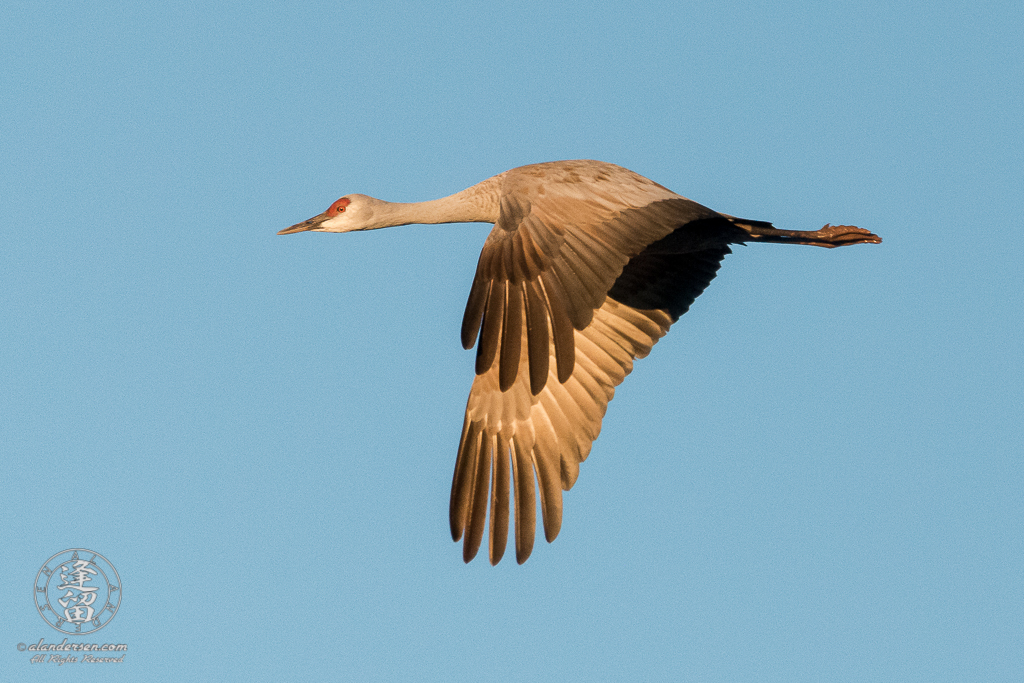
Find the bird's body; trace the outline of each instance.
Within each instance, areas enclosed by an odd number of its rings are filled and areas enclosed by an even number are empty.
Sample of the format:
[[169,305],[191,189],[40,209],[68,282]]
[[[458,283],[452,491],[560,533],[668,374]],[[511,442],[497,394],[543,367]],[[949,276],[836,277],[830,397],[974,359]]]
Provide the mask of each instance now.
[[620,166],[587,160],[551,162],[512,169],[444,199],[408,204],[388,203],[358,194],[340,198],[323,214],[286,229],[281,234],[304,231],[346,232],[414,223],[486,222],[495,224],[483,246],[462,326],[462,343],[468,349],[477,341],[476,374],[469,396],[453,481],[449,518],[454,540],[464,537],[464,560],[473,559],[488,527],[490,561],[496,565],[505,550],[509,526],[510,494],[514,492],[516,556],[520,564],[532,553],[538,489],[546,539],[551,542],[561,529],[562,491],[571,488],[598,432],[608,403],[637,358],[643,358],[714,278],[730,244],[758,241],[785,242],[829,247],[882,241],[867,230],[839,225],[812,232],[776,230],[769,223],[739,219],[712,211]]

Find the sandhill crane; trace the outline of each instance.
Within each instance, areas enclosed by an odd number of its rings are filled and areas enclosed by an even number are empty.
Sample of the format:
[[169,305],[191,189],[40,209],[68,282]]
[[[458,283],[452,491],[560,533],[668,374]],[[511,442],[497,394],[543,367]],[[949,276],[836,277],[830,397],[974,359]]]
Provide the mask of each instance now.
[[417,203],[391,203],[354,193],[338,199],[323,213],[277,233],[358,231],[410,224],[482,222],[495,224],[483,245],[462,323],[461,340],[467,350],[478,340],[475,369],[458,450],[450,501],[450,527],[455,542],[464,536],[463,557],[468,563],[480,548],[489,506],[489,560],[496,565],[504,554],[509,528],[510,488],[514,493],[516,558],[522,564],[533,552],[537,489],[546,539],[550,542],[560,533],[563,490],[571,489],[600,429],[602,418],[618,384],[708,286],[733,243],[770,242],[833,247],[882,241],[878,236],[857,227],[828,225],[817,231],[778,230],[769,223],[719,214],[625,168],[597,161],[581,160],[535,164],[512,169],[448,197]]

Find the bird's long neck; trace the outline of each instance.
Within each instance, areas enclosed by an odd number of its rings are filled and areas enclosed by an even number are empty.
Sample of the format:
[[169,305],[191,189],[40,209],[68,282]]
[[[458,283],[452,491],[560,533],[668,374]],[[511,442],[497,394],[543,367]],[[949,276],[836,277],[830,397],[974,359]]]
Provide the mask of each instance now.
[[413,224],[429,224],[471,222],[497,223],[499,212],[499,196],[497,176],[452,195],[435,200],[409,203],[381,202],[375,210],[375,219],[380,219],[390,226]]

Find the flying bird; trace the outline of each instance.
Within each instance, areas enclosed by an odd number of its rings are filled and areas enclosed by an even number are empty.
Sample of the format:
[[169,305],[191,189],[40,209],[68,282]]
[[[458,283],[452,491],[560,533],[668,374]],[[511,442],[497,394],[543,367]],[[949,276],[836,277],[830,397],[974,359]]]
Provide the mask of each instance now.
[[339,198],[323,213],[277,233],[361,231],[410,224],[481,222],[495,224],[483,245],[462,322],[461,341],[466,350],[477,346],[475,371],[458,449],[450,501],[450,527],[455,542],[464,537],[463,556],[466,563],[475,557],[487,530],[490,563],[498,564],[509,540],[510,495],[514,505],[516,560],[521,564],[530,556],[534,544],[538,490],[545,537],[549,543],[559,534],[562,517],[562,491],[571,489],[599,431],[607,405],[637,358],[643,358],[713,280],[732,243],[767,242],[833,247],[882,241],[877,235],[857,227],[828,225],[817,231],[780,230],[768,222],[742,219],[713,211],[623,167],[591,160],[546,162],[512,169],[448,197],[418,203],[391,203],[356,193]]

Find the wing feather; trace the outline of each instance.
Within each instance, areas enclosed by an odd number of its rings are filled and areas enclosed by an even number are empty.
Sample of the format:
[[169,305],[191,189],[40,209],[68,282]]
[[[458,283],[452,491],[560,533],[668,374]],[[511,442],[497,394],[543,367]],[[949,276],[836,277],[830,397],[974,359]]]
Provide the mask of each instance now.
[[514,259],[521,274],[520,281],[535,279],[544,270],[544,257],[536,245],[532,233],[527,230],[516,230],[514,234]]
[[546,303],[537,282],[524,282],[525,293],[524,300],[526,319],[528,352],[531,393],[535,395],[542,390],[548,375],[549,361],[548,311]]
[[488,500],[487,494],[489,485],[491,460],[494,450],[496,434],[481,433],[482,438],[478,441],[479,449],[476,454],[473,486],[471,490],[471,499],[463,552],[464,560],[468,562],[476,555],[482,540]]
[[509,281],[506,285],[507,292],[504,310],[504,321],[502,327],[499,385],[502,391],[507,390],[512,384],[517,376],[520,364],[520,348],[522,341],[523,315],[524,316],[521,285]]
[[[497,564],[503,556],[507,542],[509,514],[510,464],[510,453],[506,446],[503,450],[496,448],[494,452],[494,460],[493,477],[491,485],[491,507],[489,533],[489,559],[492,565]],[[498,446],[502,445],[499,439]]]
[[566,308],[565,296],[554,274],[550,271],[543,273],[539,281],[546,299],[554,346],[558,382],[565,381],[572,373],[575,360],[575,348],[572,323]]
[[[574,233],[566,233],[563,250],[565,261],[583,289],[579,294],[581,307],[585,308],[590,313],[599,306],[606,293],[601,272],[608,272],[610,268],[602,268],[600,263],[584,246],[581,240]],[[618,274],[626,262],[624,258],[622,263],[611,272]],[[589,321],[588,317],[586,323],[576,329],[582,329]]]
[[458,451],[452,486],[450,506],[450,523],[454,539],[459,541],[466,525],[470,503],[472,475],[475,471],[475,457],[479,450],[477,443],[483,422],[471,420],[467,413]]
[[492,366],[498,351],[506,296],[506,282],[499,280],[491,281],[490,290],[483,318],[480,342],[477,349],[476,366],[477,375],[484,372]]
[[516,555],[520,564],[527,559],[532,552],[535,536],[536,516],[536,507],[534,469],[532,460],[518,441],[513,441],[512,462],[515,487],[515,512],[516,518],[515,529]]
[[[561,489],[560,462],[556,427],[550,419],[541,433],[545,436],[546,448],[535,448],[531,454],[538,479],[542,517],[546,540],[551,543],[558,535],[561,525]],[[542,408],[535,412],[535,418],[543,422],[552,415]],[[554,441],[554,449],[550,442]]]
[[491,281],[485,277],[477,275],[472,285],[464,315],[461,330],[461,339],[463,348],[468,350],[472,348],[480,331],[482,321],[491,285]]

